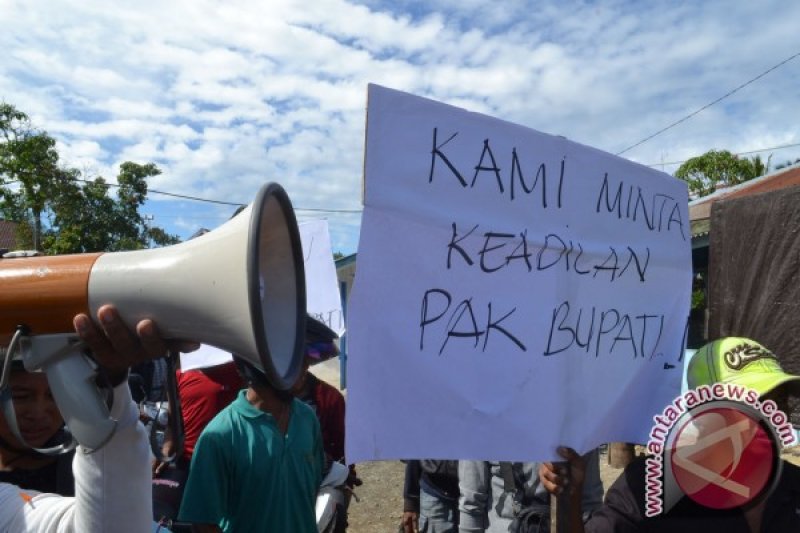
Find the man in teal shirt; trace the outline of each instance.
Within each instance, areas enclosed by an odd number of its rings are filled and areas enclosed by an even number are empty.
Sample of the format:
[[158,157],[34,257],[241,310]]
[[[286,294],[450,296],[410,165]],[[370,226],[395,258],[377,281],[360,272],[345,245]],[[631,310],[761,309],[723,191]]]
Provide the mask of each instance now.
[[306,405],[286,392],[275,389],[261,372],[247,362],[237,360],[237,364],[248,382],[248,389],[241,391],[237,399],[214,418],[202,433],[196,445],[178,519],[193,523],[196,532],[316,532],[315,499],[322,477],[324,459],[320,427],[314,412]]

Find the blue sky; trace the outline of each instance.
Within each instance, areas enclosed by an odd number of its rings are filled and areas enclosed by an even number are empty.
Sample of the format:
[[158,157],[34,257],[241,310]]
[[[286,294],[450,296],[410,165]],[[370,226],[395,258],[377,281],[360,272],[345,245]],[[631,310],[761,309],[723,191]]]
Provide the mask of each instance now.
[[[795,21],[800,20],[800,3],[777,1],[608,2],[444,0],[437,1],[313,0],[228,1],[184,0],[134,2],[0,0],[0,99],[15,105],[58,140],[63,161],[94,176],[114,177],[121,161],[155,162],[164,173],[150,181],[150,189],[229,202],[249,203],[262,183],[276,180],[288,190],[301,221],[323,217],[329,220],[334,251],[356,252],[360,218],[366,87],[371,82],[460,106],[616,153],[703,106],[799,51]],[[713,148],[740,152],[800,143],[800,58],[795,59],[712,107],[623,155],[673,173],[678,162]],[[153,216],[153,223],[185,239],[200,227],[216,228],[234,212],[234,206],[180,200],[152,193],[143,213]],[[763,152],[775,164],[800,157],[800,146]]]

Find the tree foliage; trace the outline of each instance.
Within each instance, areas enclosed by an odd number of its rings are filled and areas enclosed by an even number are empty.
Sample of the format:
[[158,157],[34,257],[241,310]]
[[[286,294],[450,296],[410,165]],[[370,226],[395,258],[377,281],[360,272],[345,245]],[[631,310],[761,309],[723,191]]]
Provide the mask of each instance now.
[[165,245],[178,242],[177,238],[156,227],[149,227],[139,210],[147,199],[147,178],[161,174],[154,163],[140,164],[128,162],[120,164],[115,197],[110,196],[110,186],[102,176],[84,180],[78,170],[63,166],[60,162],[55,139],[33,127],[28,116],[10,104],[2,103],[0,107],[0,209],[0,216],[18,223],[21,231],[18,240],[35,249],[51,254],[130,250],[146,247],[152,244]]
[[694,197],[701,197],[712,193],[722,187],[736,185],[768,173],[769,167],[769,158],[766,163],[758,156],[751,159],[739,157],[726,150],[711,150],[699,156],[690,159],[683,163],[675,173],[675,176],[687,182],[690,195]]
[[4,139],[0,142],[0,175],[3,179],[3,184],[18,184],[16,191],[5,187],[0,188],[0,200],[3,204],[3,214],[25,226],[31,226],[32,245],[36,250],[41,248],[39,239],[42,233],[42,217],[45,210],[48,198],[52,196],[54,186],[59,180],[58,154],[55,147],[56,141],[45,133],[34,129],[27,115],[9,104],[0,103],[0,130]]
[[64,186],[60,192],[60,200],[54,203],[51,220],[52,224],[44,240],[47,251],[55,254],[100,251],[119,251],[141,249],[151,244],[166,245],[178,242],[177,238],[156,227],[148,227],[139,211],[147,196],[146,178],[160,174],[160,170],[152,163],[142,165],[130,162],[124,162],[117,177],[116,200],[110,196],[110,187],[104,178],[98,177],[82,186]]

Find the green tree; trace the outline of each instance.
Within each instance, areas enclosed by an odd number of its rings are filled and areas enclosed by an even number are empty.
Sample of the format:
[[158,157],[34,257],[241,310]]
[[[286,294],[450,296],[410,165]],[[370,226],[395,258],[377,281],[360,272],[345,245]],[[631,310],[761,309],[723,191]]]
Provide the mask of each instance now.
[[[2,103],[0,107],[0,130],[4,139],[0,144],[0,175],[4,186],[0,187],[0,211],[4,216],[22,223],[23,228],[29,223],[32,227],[32,247],[41,251],[42,219],[48,200],[52,196],[54,187],[62,176],[55,145],[56,141],[46,133],[34,129],[28,116],[10,104]],[[6,184],[18,184],[17,190],[6,188]]]
[[119,251],[141,249],[153,243],[157,245],[167,245],[179,242],[178,237],[168,234],[161,228],[148,226],[139,211],[147,196],[146,178],[160,174],[158,167],[151,163],[143,165],[126,161],[120,167],[117,179],[116,200],[109,195],[110,187],[103,177],[98,177],[80,187],[63,186],[58,203],[54,201],[52,222],[46,238],[46,249],[51,253],[75,253],[101,251]]
[[675,176],[687,182],[690,195],[694,197],[701,197],[712,193],[720,187],[736,185],[765,174],[769,169],[769,158],[765,164],[758,155],[754,159],[742,158],[726,150],[711,150],[699,156],[690,159],[683,163],[675,173]]
[[19,223],[20,231],[18,242],[49,254],[131,250],[146,247],[151,244],[166,245],[178,242],[178,238],[157,227],[150,227],[139,212],[147,197],[147,178],[162,173],[154,163],[140,164],[129,162],[122,163],[117,177],[116,200],[109,195],[109,185],[102,176],[91,180],[83,180],[79,171],[60,165],[55,139],[33,127],[28,116],[10,104],[0,103],[0,216]]

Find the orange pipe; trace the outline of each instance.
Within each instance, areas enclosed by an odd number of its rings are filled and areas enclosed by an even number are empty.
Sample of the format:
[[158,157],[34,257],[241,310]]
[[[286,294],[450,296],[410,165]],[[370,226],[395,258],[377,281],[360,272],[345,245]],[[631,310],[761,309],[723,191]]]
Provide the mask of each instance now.
[[101,253],[0,259],[0,346],[6,346],[10,341],[12,335],[18,325],[26,325],[32,334],[65,333],[74,331],[72,320],[77,313],[89,313],[88,296],[88,282],[92,267]]

